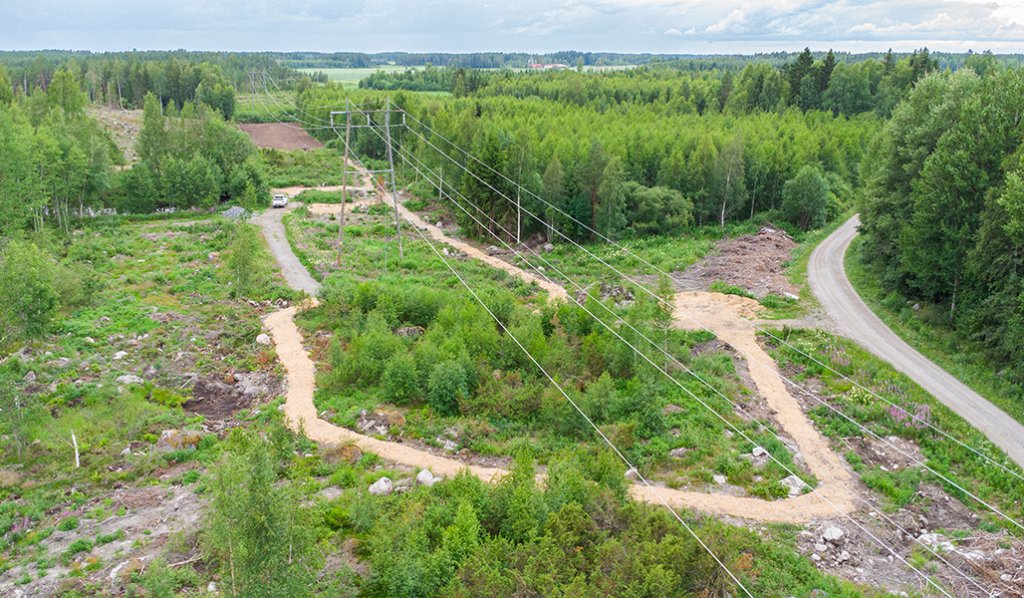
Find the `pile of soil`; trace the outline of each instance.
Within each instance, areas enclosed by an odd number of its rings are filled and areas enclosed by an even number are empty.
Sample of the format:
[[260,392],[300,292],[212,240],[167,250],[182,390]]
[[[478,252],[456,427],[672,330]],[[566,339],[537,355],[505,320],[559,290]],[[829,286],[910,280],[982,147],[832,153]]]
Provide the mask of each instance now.
[[253,123],[238,125],[241,130],[247,133],[252,141],[257,147],[284,150],[309,150],[323,147],[322,143],[310,135],[300,126],[296,124],[278,123]]
[[760,298],[769,294],[786,295],[798,295],[800,288],[790,282],[784,272],[784,264],[790,260],[792,251],[798,245],[786,232],[765,225],[757,234],[722,240],[717,245],[713,254],[687,269],[676,281],[687,288],[707,290],[716,280],[743,288]]

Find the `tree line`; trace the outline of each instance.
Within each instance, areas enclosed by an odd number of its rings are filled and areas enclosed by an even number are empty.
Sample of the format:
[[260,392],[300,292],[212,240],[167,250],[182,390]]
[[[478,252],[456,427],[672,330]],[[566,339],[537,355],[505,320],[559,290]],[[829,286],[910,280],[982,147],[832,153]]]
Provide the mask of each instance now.
[[[981,347],[997,364],[1018,365],[1024,360],[1024,345],[1019,341],[1024,333],[1024,144],[1021,137],[1024,74],[1019,70],[978,72],[966,70],[951,74],[933,74],[920,81],[897,109],[869,151],[862,215],[863,255],[886,287],[912,299],[946,306],[948,319],[970,343]],[[1021,378],[1021,369],[1010,367],[1011,376]]]
[[5,65],[8,73],[8,86],[16,93],[28,96],[39,90],[46,91],[58,71],[71,72],[87,95],[89,102],[118,108],[141,109],[146,94],[152,92],[166,105],[173,102],[180,108],[185,102],[203,103],[215,108],[227,119],[234,114],[236,92],[252,91],[252,72],[268,72],[279,86],[291,87],[301,81],[302,74],[289,68],[280,66],[270,55],[253,53],[176,52],[127,52],[107,53],[42,51],[38,52],[0,52],[0,65]]
[[[695,223],[724,225],[759,215],[807,228],[819,224],[852,201],[852,190],[859,182],[860,163],[870,139],[880,126],[874,114],[849,118],[822,112],[790,109],[778,114],[671,113],[647,102],[628,103],[613,111],[547,99],[497,96],[457,99],[394,94],[394,101],[441,135],[434,135],[410,119],[410,131],[394,130],[399,143],[436,171],[443,165],[446,182],[506,227],[515,226],[515,205],[499,196],[522,197],[522,205],[546,222],[524,218],[524,234],[542,233],[551,238],[553,227],[579,240],[593,237],[587,227],[613,238],[657,234],[675,234]],[[299,99],[303,111],[324,117],[348,95],[367,108],[383,106],[382,93],[353,94],[332,86],[307,89]],[[354,143],[362,155],[383,157],[383,143],[373,131],[357,130]],[[459,159],[469,173],[446,161],[413,131]],[[791,185],[787,203],[785,186],[806,166],[815,184]],[[440,136],[468,150],[477,160],[468,160]],[[470,221],[462,223],[472,232],[476,225]],[[533,194],[543,197],[553,208],[536,199]],[[326,141],[334,134],[320,131]]]

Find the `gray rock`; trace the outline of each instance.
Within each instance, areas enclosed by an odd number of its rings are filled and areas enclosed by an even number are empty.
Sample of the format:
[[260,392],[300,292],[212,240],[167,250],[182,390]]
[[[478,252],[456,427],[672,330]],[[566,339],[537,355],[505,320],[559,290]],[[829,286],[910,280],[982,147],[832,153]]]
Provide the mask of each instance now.
[[394,489],[394,485],[390,478],[386,477],[382,477],[371,485],[368,490],[370,494],[375,495],[382,496],[390,495]]
[[825,552],[828,550],[828,546],[825,544],[820,543],[816,543],[814,547],[815,551],[818,552]]
[[128,354],[127,352],[122,350],[115,353],[112,358],[114,360],[120,360],[126,357]]
[[713,476],[713,480],[715,484],[720,485],[725,485],[727,482],[727,477],[723,475],[717,474]]
[[436,478],[429,470],[425,469],[419,472],[416,477],[416,482],[421,485],[428,486],[428,487],[432,486],[439,481],[439,478]]
[[555,249],[554,245],[550,243],[547,243],[543,245],[543,250],[546,252],[551,252]]
[[394,493],[402,493],[407,491],[411,489],[414,485],[414,478],[403,478],[394,483]]
[[33,383],[37,380],[37,376],[35,372],[33,371],[29,371],[23,378],[24,382],[29,383]]
[[638,481],[640,478],[639,472],[634,468],[630,468],[625,474],[626,478],[632,481]]
[[237,206],[232,207],[220,213],[224,217],[234,219],[242,219],[247,218],[249,214],[247,210],[241,207]]
[[496,246],[492,245],[485,248],[485,253],[490,256],[494,256],[499,254],[503,251]]
[[671,458],[679,459],[683,458],[691,449],[686,447],[678,447],[680,448],[673,449],[668,453]]
[[844,533],[842,529],[832,526],[834,527],[828,527],[823,530],[822,538],[827,542],[836,543],[840,541],[843,537]]
[[117,383],[123,385],[140,385],[144,383],[144,380],[140,377],[135,375],[129,374],[119,376],[116,380]]
[[256,337],[256,343],[258,344],[267,346],[271,344],[271,339],[268,334],[263,333]]
[[767,457],[769,454],[767,450],[760,446],[756,446],[751,450],[751,455],[756,458],[763,457]]
[[662,408],[663,414],[667,415],[682,412],[683,410],[679,405],[669,404]]
[[795,475],[791,475],[779,481],[781,482],[779,483],[788,488],[788,495],[791,497],[798,496],[803,493],[803,489],[806,485],[802,479]]
[[199,432],[187,430],[168,429],[163,431],[156,445],[156,450],[160,452],[166,452],[189,449],[194,449],[198,444],[202,437]]
[[821,558],[817,553],[813,553],[810,558],[816,562],[817,562],[821,560]]
[[331,501],[335,500],[339,498],[343,495],[343,490],[336,486],[331,486],[320,490],[316,495],[326,500]]

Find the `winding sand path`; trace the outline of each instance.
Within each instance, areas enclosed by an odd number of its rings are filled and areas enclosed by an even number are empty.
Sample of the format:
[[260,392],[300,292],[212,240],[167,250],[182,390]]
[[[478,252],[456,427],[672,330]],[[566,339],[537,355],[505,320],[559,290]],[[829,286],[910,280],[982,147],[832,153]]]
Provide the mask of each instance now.
[[[694,320],[712,331],[718,338],[732,346],[747,362],[751,377],[781,427],[794,439],[811,472],[820,482],[814,490],[797,497],[772,501],[756,498],[686,491],[632,484],[629,495],[642,502],[689,508],[715,515],[730,516],[759,521],[799,524],[853,512],[857,505],[852,475],[803,413],[797,401],[790,395],[777,370],[774,361],[758,346],[751,317],[755,316],[757,303],[740,297],[715,293],[689,292],[676,295],[676,326],[695,328]],[[287,388],[284,412],[289,426],[319,443],[328,444],[350,442],[387,460],[409,466],[429,469],[435,474],[449,477],[465,470],[487,482],[495,481],[508,472],[501,469],[476,466],[399,443],[383,441],[340,427],[319,418],[314,404],[315,368],[302,344],[302,335],[293,321],[297,310],[317,304],[312,300],[301,306],[293,306],[268,315],[264,320],[287,373]],[[451,237],[400,206],[401,216],[436,240],[529,282],[535,282],[550,293],[551,300],[570,300],[565,289]],[[273,211],[258,220],[267,235],[272,235],[280,224],[281,211]],[[284,266],[294,258],[291,248],[273,244],[272,248],[276,259]],[[316,211],[329,210],[318,205]]]

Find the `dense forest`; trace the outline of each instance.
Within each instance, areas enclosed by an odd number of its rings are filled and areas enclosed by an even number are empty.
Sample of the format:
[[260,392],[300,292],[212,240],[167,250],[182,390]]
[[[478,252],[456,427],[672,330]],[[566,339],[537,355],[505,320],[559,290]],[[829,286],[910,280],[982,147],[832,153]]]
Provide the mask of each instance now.
[[194,52],[132,52],[102,53],[50,51],[46,52],[0,52],[0,65],[6,66],[10,86],[20,94],[29,95],[48,88],[57,72],[63,70],[73,74],[90,102],[128,109],[142,109],[146,93],[154,93],[165,105],[173,102],[180,108],[185,102],[204,103],[215,108],[228,120],[233,116],[236,92],[253,92],[253,72],[268,73],[280,84],[291,85],[303,79],[301,74],[278,64],[277,60],[265,54]]
[[[489,94],[486,86],[473,97],[457,100],[396,95],[397,102],[417,118],[408,131],[397,132],[408,151],[418,153],[433,169],[444,165],[428,142],[454,153],[448,138],[480,159],[469,164],[479,178],[453,171],[451,183],[495,218],[506,223],[515,218],[514,207],[491,192],[492,187],[513,196],[517,187],[493,175],[492,167],[558,207],[550,211],[532,195],[523,193],[523,205],[580,240],[592,237],[567,215],[609,237],[677,232],[691,223],[723,225],[761,214],[764,218],[785,220],[804,227],[816,226],[850,206],[864,150],[880,123],[872,113],[851,118],[820,111],[787,110],[780,113],[729,114],[716,109],[700,114],[691,99],[682,94],[668,103],[594,101],[580,104],[559,99],[524,98]],[[300,98],[300,109],[324,119],[330,107],[344,101],[345,92],[328,86],[307,89]],[[784,186],[805,167],[819,183],[809,197],[785,199]],[[371,132],[361,132],[355,140],[361,151],[381,158],[382,142]],[[661,85],[660,78],[623,74],[640,87]],[[543,223],[532,220],[523,225],[527,234],[544,230]],[[365,95],[366,106],[379,106],[380,95]],[[321,132],[326,141],[332,133]]]
[[1007,375],[1019,379],[1024,372],[1018,366],[1024,359],[1024,252],[1024,147],[1021,136],[1024,77],[1020,70],[981,74],[967,70],[951,74],[935,74],[920,81],[896,110],[868,154],[862,215],[863,253],[885,285],[912,299],[946,306],[946,318],[957,326],[969,343],[1008,368]]

